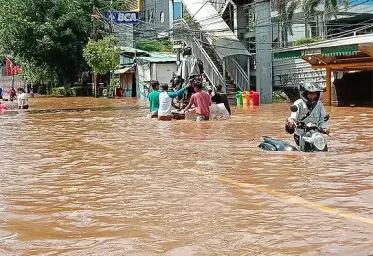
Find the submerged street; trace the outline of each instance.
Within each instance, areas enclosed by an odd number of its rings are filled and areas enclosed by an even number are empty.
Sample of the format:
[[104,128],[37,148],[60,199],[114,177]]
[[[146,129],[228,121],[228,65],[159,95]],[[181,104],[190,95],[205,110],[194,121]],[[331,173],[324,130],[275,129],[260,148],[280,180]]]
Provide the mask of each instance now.
[[0,255],[373,255],[373,108],[329,108],[331,135],[328,139],[329,153],[299,153],[267,152],[257,148],[263,135],[270,135],[293,143],[292,136],[284,133],[285,121],[289,114],[289,104],[264,105],[251,109],[233,109],[233,119],[201,123],[179,121],[163,122],[145,118],[149,108],[147,101],[80,98],[30,98],[31,112],[8,112],[0,115]]

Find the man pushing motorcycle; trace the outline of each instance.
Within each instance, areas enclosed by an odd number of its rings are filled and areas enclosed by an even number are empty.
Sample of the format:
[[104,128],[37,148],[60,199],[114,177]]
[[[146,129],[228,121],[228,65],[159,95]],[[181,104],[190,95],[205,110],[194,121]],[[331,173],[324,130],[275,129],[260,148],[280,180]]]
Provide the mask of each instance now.
[[303,128],[296,125],[300,122],[309,123],[313,123],[317,125],[321,129],[324,134],[329,134],[327,113],[326,112],[323,103],[319,100],[322,89],[320,89],[316,82],[306,82],[300,86],[299,90],[300,92],[301,98],[294,102],[294,106],[297,106],[296,111],[292,112],[286,123],[285,129],[288,134],[294,134],[294,140],[299,147],[299,139],[301,135],[305,132]]

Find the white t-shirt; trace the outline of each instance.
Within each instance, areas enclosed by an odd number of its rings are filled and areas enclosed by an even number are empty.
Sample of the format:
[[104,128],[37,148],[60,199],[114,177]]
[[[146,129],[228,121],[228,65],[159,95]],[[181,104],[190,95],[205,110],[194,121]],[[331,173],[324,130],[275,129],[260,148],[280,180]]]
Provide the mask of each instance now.
[[28,98],[26,93],[22,93],[18,95],[18,106],[22,106],[22,100],[24,100],[24,102],[23,106],[27,106],[28,104]]
[[172,99],[168,94],[168,92],[164,91],[159,96],[159,105],[158,116],[170,116],[172,111]]

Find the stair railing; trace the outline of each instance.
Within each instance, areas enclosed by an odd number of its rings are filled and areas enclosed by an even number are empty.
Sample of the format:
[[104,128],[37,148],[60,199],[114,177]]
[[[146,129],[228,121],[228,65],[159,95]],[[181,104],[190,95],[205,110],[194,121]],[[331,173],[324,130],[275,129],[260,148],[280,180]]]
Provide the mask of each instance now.
[[185,22],[184,20],[182,21],[178,20],[176,24],[174,22],[174,28],[181,28],[181,31],[184,32],[182,37],[178,32],[178,36],[173,37],[179,40],[183,40],[188,46],[192,48],[192,52],[194,56],[202,61],[204,69],[204,73],[213,86],[215,87],[219,84],[223,86],[223,91],[226,91],[226,84],[222,75],[208,54],[207,54],[202,45],[202,42],[196,38],[203,38],[197,35],[197,33],[193,32]]
[[235,82],[237,87],[242,91],[246,91],[250,90],[249,78],[247,73],[245,71],[233,56],[231,56],[226,58],[226,67],[228,72],[233,78]]

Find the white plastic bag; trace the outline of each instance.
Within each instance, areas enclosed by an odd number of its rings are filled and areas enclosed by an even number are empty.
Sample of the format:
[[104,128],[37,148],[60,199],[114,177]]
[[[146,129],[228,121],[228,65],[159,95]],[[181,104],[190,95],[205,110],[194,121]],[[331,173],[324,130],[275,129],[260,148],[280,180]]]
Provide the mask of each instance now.
[[230,115],[228,111],[225,107],[224,103],[217,104],[213,103],[210,107],[210,119],[229,119],[230,117]]
[[196,113],[194,109],[192,110],[186,111],[185,114],[185,120],[191,120],[195,121],[196,119]]

